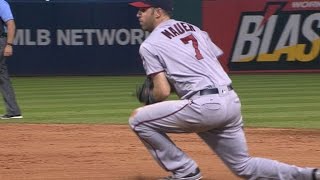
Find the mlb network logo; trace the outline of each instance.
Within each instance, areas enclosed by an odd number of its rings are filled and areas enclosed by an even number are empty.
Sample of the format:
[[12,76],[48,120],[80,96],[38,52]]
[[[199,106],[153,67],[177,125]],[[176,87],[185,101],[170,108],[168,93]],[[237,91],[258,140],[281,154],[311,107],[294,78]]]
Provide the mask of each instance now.
[[229,65],[230,70],[279,70],[302,69],[311,69],[316,68],[320,69],[320,1],[292,1],[287,1],[267,2],[263,11],[249,12],[243,12],[240,19],[237,34],[233,44],[233,49],[230,54]]

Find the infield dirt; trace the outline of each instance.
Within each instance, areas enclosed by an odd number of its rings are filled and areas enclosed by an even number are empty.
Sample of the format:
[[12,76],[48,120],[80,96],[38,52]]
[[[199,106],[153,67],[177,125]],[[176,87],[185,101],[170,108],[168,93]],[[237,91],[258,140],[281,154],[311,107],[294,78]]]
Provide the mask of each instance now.
[[[162,170],[151,157],[142,144],[127,125],[41,125],[19,124],[1,124],[0,129],[0,180],[36,180],[40,179],[61,180],[133,180],[152,180],[169,174]],[[245,128],[250,154],[253,156],[259,156],[278,160],[295,165],[312,167],[320,166],[320,130],[279,129]],[[175,143],[198,163],[203,174],[205,180],[228,180],[239,179],[230,172],[226,167],[210,149],[194,134],[170,134]]]

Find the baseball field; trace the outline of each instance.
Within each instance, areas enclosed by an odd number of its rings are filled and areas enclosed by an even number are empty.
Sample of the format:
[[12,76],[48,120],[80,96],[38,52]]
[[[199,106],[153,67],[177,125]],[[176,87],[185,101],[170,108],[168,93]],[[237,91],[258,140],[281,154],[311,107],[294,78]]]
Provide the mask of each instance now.
[[[22,109],[24,118],[19,120],[0,120],[0,180],[35,180],[39,179],[62,180],[115,180],[119,179],[130,180],[151,180],[168,175],[152,159],[142,144],[128,126],[128,117],[133,110],[140,106],[134,95],[135,87],[143,81],[143,76],[76,76],[72,77],[16,77],[12,78],[18,101]],[[320,167],[320,74],[267,74],[261,75],[235,74],[231,75],[233,86],[241,98],[246,133],[250,155],[265,157],[301,166],[314,167]],[[240,179],[233,175],[219,159],[195,134],[170,134],[173,140],[198,163],[206,180],[227,180]],[[171,99],[178,98],[172,95]]]

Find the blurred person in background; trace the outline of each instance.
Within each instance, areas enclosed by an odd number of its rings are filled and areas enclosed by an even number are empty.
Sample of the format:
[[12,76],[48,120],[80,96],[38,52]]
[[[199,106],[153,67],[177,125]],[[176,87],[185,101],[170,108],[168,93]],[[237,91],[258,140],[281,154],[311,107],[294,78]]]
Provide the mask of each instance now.
[[3,97],[4,103],[6,107],[6,113],[0,117],[2,119],[18,119],[22,118],[21,112],[16,100],[15,93],[11,83],[6,62],[7,57],[13,56],[13,42],[16,30],[15,23],[11,9],[9,4],[4,0],[0,0],[0,90]]

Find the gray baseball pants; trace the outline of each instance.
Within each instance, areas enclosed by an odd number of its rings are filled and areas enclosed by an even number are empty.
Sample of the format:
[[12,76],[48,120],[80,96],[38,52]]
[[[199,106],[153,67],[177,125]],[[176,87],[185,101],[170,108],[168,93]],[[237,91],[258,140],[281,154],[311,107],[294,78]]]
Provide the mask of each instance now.
[[233,173],[242,178],[251,180],[262,179],[293,180],[312,180],[312,168],[302,168],[272,160],[249,156],[245,135],[243,129],[243,125],[241,113],[241,103],[236,93],[233,90],[223,94],[217,94],[200,96],[196,95],[189,100],[166,101],[142,107],[133,112],[129,119],[129,123],[132,129],[137,135],[146,147],[153,157],[163,169],[174,173],[177,178],[182,177],[192,172],[198,165],[187,154],[177,147],[166,133],[197,133],[202,140],[217,154]]
[[6,63],[6,57],[3,55],[5,46],[6,46],[6,39],[5,37],[1,37],[0,40],[0,90],[3,97],[4,102],[6,109],[6,114],[11,115],[21,115],[21,112],[16,100],[15,93],[13,88],[11,82],[8,72],[8,69]]

